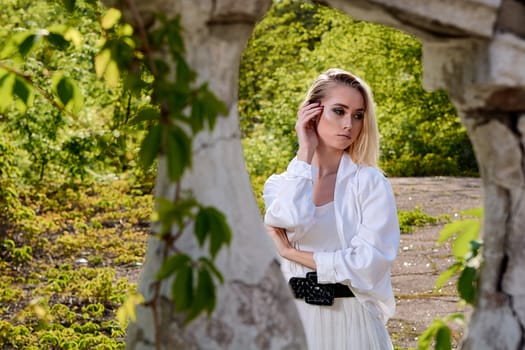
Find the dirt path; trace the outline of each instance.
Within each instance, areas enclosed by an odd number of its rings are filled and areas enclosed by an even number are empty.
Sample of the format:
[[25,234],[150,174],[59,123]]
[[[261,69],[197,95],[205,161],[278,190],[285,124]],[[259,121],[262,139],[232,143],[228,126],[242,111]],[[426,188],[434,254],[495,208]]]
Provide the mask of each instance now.
[[[411,234],[403,234],[401,238],[400,251],[392,272],[392,278],[397,304],[397,311],[395,317],[388,322],[388,327],[393,339],[394,345],[402,349],[417,349],[417,338],[428,326],[434,318],[444,316],[456,311],[465,311],[458,303],[455,285],[451,282],[439,291],[434,290],[434,285],[439,274],[452,264],[450,244],[437,245],[436,241],[443,225],[436,225],[417,230]],[[457,218],[460,211],[482,206],[481,180],[476,178],[431,177],[433,178],[389,178],[395,193],[398,210],[412,210],[419,206],[425,213],[435,216],[446,214],[453,220]]]

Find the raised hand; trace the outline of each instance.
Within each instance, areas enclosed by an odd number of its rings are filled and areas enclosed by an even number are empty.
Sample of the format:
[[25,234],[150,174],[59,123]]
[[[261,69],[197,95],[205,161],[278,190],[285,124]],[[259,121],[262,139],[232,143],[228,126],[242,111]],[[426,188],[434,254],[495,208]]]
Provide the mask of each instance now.
[[297,120],[295,128],[298,139],[299,147],[297,154],[297,158],[310,164],[318,143],[318,137],[316,128],[318,119],[321,115],[323,111],[323,107],[320,102],[312,102],[307,101],[302,104],[297,114]]

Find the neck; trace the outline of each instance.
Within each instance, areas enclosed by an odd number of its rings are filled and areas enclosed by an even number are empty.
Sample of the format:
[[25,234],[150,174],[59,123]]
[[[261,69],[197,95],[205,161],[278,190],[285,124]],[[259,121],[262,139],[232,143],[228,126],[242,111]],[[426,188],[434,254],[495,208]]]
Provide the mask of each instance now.
[[336,174],[339,166],[340,161],[344,151],[331,149],[318,145],[312,161],[313,164],[319,168],[318,175],[321,178],[329,175]]

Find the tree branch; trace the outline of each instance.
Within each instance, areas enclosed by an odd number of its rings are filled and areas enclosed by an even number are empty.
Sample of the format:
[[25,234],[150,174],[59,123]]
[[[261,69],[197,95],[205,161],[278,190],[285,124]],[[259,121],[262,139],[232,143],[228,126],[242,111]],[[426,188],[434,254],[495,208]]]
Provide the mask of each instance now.
[[54,97],[35,83],[33,79],[30,74],[25,74],[13,68],[8,66],[1,62],[0,63],[0,68],[1,68],[21,78],[26,82],[36,91],[56,108],[62,112],[70,116],[76,120],[76,115],[69,111],[63,106],[58,103]]

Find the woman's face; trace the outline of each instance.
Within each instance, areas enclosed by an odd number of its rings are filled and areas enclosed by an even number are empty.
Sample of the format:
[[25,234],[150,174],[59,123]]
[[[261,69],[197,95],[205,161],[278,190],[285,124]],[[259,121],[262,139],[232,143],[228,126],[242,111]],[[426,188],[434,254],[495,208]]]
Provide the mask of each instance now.
[[365,110],[364,98],[357,89],[342,85],[337,84],[330,88],[325,98],[321,99],[321,103],[324,107],[317,126],[320,144],[340,150],[346,150],[357,138],[362,129]]

